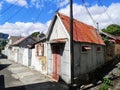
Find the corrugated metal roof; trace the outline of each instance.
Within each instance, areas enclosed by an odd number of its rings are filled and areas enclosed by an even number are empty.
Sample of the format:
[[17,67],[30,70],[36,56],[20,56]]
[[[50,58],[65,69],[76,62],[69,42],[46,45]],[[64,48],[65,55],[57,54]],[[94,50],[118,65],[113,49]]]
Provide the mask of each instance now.
[[102,32],[99,33],[102,35],[104,35],[108,37],[108,41],[115,43],[120,44],[120,36],[115,36],[108,33]]
[[[36,41],[33,37],[29,36],[25,37],[21,37],[20,39],[13,43],[13,45],[18,45],[19,44],[28,38],[30,38],[34,40],[35,41]],[[32,43],[31,42],[31,44],[32,44]]]
[[13,43],[13,45],[17,45],[26,39],[26,37],[21,37],[21,38],[17,40],[17,41]]
[[[104,41],[103,40],[99,34],[94,27],[91,26],[86,24],[74,19],[73,22],[73,40],[77,42],[85,42],[98,44],[105,45]],[[69,34],[70,32],[70,25],[69,27],[70,22],[69,17],[59,13],[58,14],[61,19],[61,20],[63,23],[68,32]]]
[[100,34],[106,35],[106,36],[115,40],[120,40],[120,36],[115,36],[111,34],[107,33],[101,31]]

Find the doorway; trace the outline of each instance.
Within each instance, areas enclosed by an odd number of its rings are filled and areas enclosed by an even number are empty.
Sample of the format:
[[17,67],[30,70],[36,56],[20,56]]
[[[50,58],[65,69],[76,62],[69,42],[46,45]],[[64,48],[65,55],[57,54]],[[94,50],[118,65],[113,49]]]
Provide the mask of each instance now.
[[60,74],[60,44],[52,44],[52,53],[53,61],[53,65],[52,78],[57,81],[59,80]]

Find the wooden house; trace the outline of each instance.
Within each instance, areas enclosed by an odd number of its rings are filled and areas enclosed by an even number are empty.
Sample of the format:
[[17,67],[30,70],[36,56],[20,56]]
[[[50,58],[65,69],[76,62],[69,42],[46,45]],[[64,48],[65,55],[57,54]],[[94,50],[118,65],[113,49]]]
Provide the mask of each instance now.
[[[58,81],[60,78],[68,84],[72,83],[71,82],[71,64],[70,45],[70,27],[69,23],[70,23],[69,17],[60,13],[56,13],[50,26],[48,30],[48,32],[46,36],[46,49],[47,67],[47,74],[54,79]],[[74,19],[73,22],[73,32],[74,56],[74,79],[80,78],[81,79],[82,79],[90,72],[94,70],[103,64],[104,64],[104,46],[105,44],[101,37],[95,28],[91,26]]]

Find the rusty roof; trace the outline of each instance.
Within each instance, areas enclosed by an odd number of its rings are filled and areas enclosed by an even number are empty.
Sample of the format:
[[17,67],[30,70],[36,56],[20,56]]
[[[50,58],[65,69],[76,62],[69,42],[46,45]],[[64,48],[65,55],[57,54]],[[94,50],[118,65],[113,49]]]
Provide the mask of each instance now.
[[[94,27],[91,26],[79,21],[75,19],[73,19],[73,40],[77,42],[82,42],[93,43],[98,44],[105,45],[105,44],[102,38]],[[65,27],[68,32],[69,34],[70,32],[70,27],[69,23],[70,25],[70,21],[69,17],[60,13],[58,13],[58,15],[63,23]]]

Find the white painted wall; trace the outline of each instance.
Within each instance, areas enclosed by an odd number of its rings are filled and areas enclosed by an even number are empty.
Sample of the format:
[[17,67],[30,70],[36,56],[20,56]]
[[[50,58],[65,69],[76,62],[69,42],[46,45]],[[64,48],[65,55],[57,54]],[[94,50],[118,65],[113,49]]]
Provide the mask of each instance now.
[[29,59],[28,58],[28,52],[29,54],[27,47],[25,50],[24,48],[23,57],[23,65],[28,66]]
[[47,44],[47,71],[48,75],[52,76],[53,66],[52,56],[52,52],[51,43],[50,45],[49,41],[56,39],[59,39],[66,38],[66,42],[64,48],[64,50],[61,56],[61,60],[60,71],[60,76],[66,83],[70,84],[71,82],[71,66],[70,62],[71,64],[70,57],[70,45],[69,36],[66,29],[65,28],[59,18],[58,17],[54,25],[51,35],[49,40]]
[[59,19],[57,19],[54,25],[51,36],[50,35],[50,40],[56,39],[67,38],[68,38],[67,34],[64,29],[64,27],[62,27],[62,26]]
[[39,71],[44,74],[47,74],[47,70],[45,71],[42,70],[42,59],[41,61],[40,56],[37,56],[36,53],[36,49],[32,49],[32,55],[31,68],[35,69],[35,70]]

